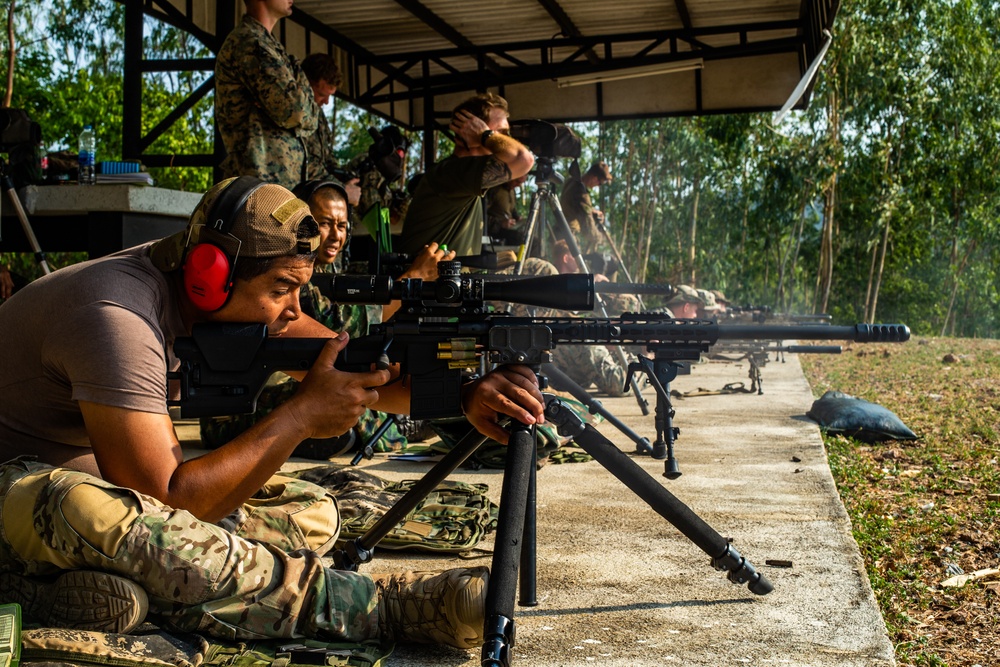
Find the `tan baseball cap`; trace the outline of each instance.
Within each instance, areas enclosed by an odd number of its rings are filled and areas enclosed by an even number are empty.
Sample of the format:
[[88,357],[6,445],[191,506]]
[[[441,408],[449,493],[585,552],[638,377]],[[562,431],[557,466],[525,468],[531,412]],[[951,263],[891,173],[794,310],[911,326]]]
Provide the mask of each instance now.
[[[248,177],[226,179],[211,187],[201,199],[192,214],[185,230],[156,242],[150,249],[150,256],[155,266],[164,271],[172,271],[180,268],[187,249],[200,242],[210,242],[222,248],[229,257],[266,258],[288,256],[315,251],[319,245],[319,232],[317,226],[314,236],[304,239],[297,238],[300,223],[311,215],[308,205],[282,186]],[[233,206],[235,210],[218,210],[217,203]],[[224,191],[229,199],[229,204],[219,200]],[[218,230],[229,223],[228,233]],[[225,220],[227,215],[232,215],[232,220]],[[239,190],[228,191],[231,186]]]

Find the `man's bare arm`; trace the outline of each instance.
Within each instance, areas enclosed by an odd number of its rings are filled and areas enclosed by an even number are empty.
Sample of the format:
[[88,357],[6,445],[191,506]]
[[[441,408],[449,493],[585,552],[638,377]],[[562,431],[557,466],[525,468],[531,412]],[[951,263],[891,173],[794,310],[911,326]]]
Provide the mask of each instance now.
[[450,128],[469,150],[481,148],[489,152],[509,169],[510,175],[505,180],[482,184],[484,188],[521,177],[529,173],[534,164],[534,157],[529,149],[515,139],[498,131],[489,134],[485,145],[481,142],[484,132],[491,129],[487,123],[480,118],[464,110],[458,112],[452,120]]

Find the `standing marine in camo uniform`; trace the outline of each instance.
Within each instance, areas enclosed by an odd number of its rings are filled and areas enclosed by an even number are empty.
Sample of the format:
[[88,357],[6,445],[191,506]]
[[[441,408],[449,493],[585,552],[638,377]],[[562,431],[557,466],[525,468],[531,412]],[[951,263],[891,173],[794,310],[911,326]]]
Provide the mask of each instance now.
[[291,2],[286,11],[275,7],[275,2],[246,1],[247,11],[240,23],[227,37],[217,56],[215,73],[216,79],[215,107],[216,121],[228,154],[220,166],[225,177],[248,175],[292,189],[306,179],[307,153],[304,139],[316,132],[321,111],[317,104],[305,74],[271,32],[278,21],[291,13]]

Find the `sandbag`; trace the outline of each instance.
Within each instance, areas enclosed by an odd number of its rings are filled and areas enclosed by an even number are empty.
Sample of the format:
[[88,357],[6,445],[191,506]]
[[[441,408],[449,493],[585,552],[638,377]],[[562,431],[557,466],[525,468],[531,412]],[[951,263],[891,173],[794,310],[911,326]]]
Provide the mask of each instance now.
[[909,428],[891,411],[877,404],[837,391],[828,391],[812,404],[807,416],[817,422],[825,433],[840,434],[870,443],[891,440],[915,440],[919,437]]

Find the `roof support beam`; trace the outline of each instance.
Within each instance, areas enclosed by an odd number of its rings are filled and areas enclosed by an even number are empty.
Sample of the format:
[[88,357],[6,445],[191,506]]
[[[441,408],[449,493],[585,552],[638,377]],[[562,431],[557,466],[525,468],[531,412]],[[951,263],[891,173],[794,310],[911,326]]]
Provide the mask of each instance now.
[[[398,4],[423,22],[440,35],[457,46],[462,47],[474,47],[473,43],[452,26],[417,0],[395,0]],[[501,66],[490,58],[485,58],[478,66],[491,71],[498,71]]]
[[[583,37],[583,35],[563,9],[557,0],[538,0],[539,4],[545,9],[557,24],[565,35],[569,37]],[[600,57],[591,49],[587,49],[586,56],[590,63],[595,64],[600,63]],[[683,2],[683,0],[678,0],[678,2]]]

